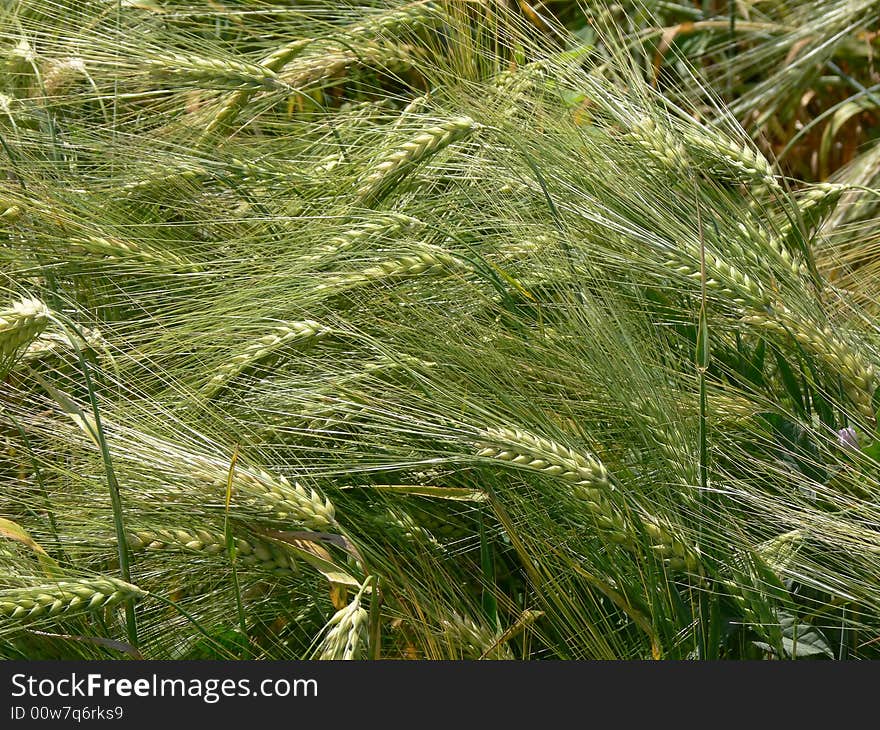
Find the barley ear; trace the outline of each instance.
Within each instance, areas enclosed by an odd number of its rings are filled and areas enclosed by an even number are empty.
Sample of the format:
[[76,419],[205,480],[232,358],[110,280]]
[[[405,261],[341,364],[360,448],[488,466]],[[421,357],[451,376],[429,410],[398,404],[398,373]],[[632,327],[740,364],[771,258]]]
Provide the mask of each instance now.
[[15,356],[20,349],[28,345],[37,338],[49,323],[50,310],[38,299],[23,299],[15,303],[11,307],[0,311],[0,361],[7,361]]

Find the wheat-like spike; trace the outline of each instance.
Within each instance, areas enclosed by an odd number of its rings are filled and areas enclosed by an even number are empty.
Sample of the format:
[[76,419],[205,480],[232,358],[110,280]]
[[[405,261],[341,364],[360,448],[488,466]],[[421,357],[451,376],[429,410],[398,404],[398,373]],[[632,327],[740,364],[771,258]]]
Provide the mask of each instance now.
[[420,50],[396,42],[392,39],[408,28],[415,30],[435,27],[445,18],[438,3],[415,3],[376,15],[366,21],[340,30],[345,50],[330,50],[339,44],[332,40],[313,46],[308,53],[300,57],[283,72],[282,79],[292,87],[302,91],[314,85],[342,75],[352,66],[377,66],[392,69],[406,68],[412,63],[413,55],[420,54]]
[[325,628],[326,633],[313,658],[317,658],[321,660],[355,660],[362,657],[368,643],[368,613],[361,605],[361,600],[367,583],[366,581],[353,600],[346,606],[335,613],[328,622]]
[[582,484],[598,490],[609,490],[611,486],[606,469],[600,461],[591,455],[584,455],[549,439],[535,435],[521,429],[507,428],[488,428],[480,432],[479,449],[478,456],[505,461],[553,476],[575,484]]
[[445,618],[440,621],[440,628],[450,645],[461,650],[463,659],[472,660],[482,658],[500,660],[507,660],[512,659],[513,655],[507,643],[499,641],[501,635],[488,629],[484,626],[479,625],[471,619],[453,612],[449,618]]
[[317,247],[314,252],[304,256],[301,260],[308,263],[318,262],[330,256],[338,254],[374,237],[381,237],[392,239],[404,234],[420,230],[426,225],[417,219],[404,214],[394,212],[381,215],[362,223],[353,226],[330,238],[328,242]]
[[29,362],[36,361],[58,354],[62,351],[75,351],[79,348],[85,347],[91,350],[107,350],[107,344],[99,330],[81,327],[79,331],[83,334],[84,340],[73,341],[67,333],[44,332],[31,342],[22,355],[22,359]]
[[685,131],[685,138],[688,145],[694,149],[710,154],[723,164],[727,172],[735,173],[737,179],[753,180],[773,191],[781,191],[781,186],[771,165],[757,149],[745,144],[741,147],[735,142],[714,129],[689,127]]
[[683,143],[670,129],[661,127],[650,117],[645,116],[636,121],[631,127],[625,138],[634,143],[662,167],[674,171],[680,171],[689,167],[691,163]]
[[[307,529],[318,532],[339,529],[335,518],[335,508],[329,499],[323,497],[314,489],[308,489],[279,475],[273,475],[259,468],[235,468],[232,486],[236,494],[236,501],[269,514],[280,520],[292,520],[303,525]],[[210,491],[216,493],[225,493],[228,479],[228,468],[203,457],[193,457],[190,464],[190,475],[200,482]]]
[[[216,132],[227,129],[234,122],[238,115],[255,93],[256,89],[243,89],[232,93],[224,102],[207,125],[201,141],[203,141]],[[304,51],[309,45],[313,43],[313,39],[299,39],[279,47],[260,61],[260,66],[276,74],[286,65]]]
[[393,509],[389,507],[384,515],[386,522],[401,531],[405,539],[420,544],[428,544],[435,547],[441,547],[441,545],[430,531],[417,523],[415,519],[408,513],[404,511]]
[[799,549],[805,542],[807,531],[799,528],[776,536],[759,544],[755,549],[755,553],[775,572],[780,579],[785,579],[785,572],[790,566]]
[[[129,547],[134,551],[162,551],[170,549],[176,549],[211,555],[223,554],[227,549],[225,535],[201,529],[136,529],[128,531],[127,538]],[[272,543],[260,540],[235,537],[236,561],[247,567],[255,567],[270,571],[276,575],[292,575],[298,572],[296,561],[292,555]]]
[[765,311],[749,311],[741,319],[745,323],[783,335],[791,336],[806,350],[821,359],[833,370],[841,375],[847,395],[869,422],[873,422],[875,417],[872,400],[877,381],[877,374],[873,365],[865,360],[854,348],[839,338],[829,326],[821,327],[817,324],[798,315],[780,302],[775,302]]
[[[21,218],[24,211],[24,204],[20,201],[2,196],[0,199],[0,224],[7,226],[14,226]],[[2,100],[0,100],[0,108],[2,108]]]
[[[572,485],[574,494],[591,514],[607,539],[632,551],[637,549],[634,528],[629,520],[613,503],[609,495],[614,488],[604,465],[594,456],[580,453],[549,439],[535,435],[521,429],[507,428],[489,428],[480,432],[478,456],[502,461],[562,479]],[[654,516],[643,514],[639,519],[645,532],[652,540],[651,551],[675,570],[699,571],[700,562],[697,550],[675,538],[670,527]]]
[[5,360],[12,357],[23,347],[30,343],[39,336],[49,323],[50,311],[43,302],[37,299],[23,299],[15,303],[11,307],[0,311],[0,360]]
[[213,397],[230,381],[247,368],[285,346],[295,343],[313,342],[329,334],[329,329],[312,320],[292,321],[275,327],[269,332],[248,345],[244,350],[233,356],[223,364],[200,391],[207,397]]
[[608,538],[621,544],[631,544],[631,529],[621,512],[613,505],[608,496],[613,487],[603,464],[593,456],[579,453],[552,440],[516,428],[489,428],[481,431],[477,443],[477,456],[505,462],[566,481],[572,486],[573,493],[594,516],[599,527],[608,533]]
[[431,29],[442,23],[446,17],[439,2],[415,2],[407,5],[374,15],[357,24],[346,27],[343,32],[346,37],[353,39],[362,39],[382,37],[395,37],[405,30]]
[[[769,305],[771,297],[760,283],[729,263],[716,253],[706,251],[706,285],[708,289],[728,299],[732,303],[740,307],[751,307],[759,310]],[[666,261],[666,265],[680,274],[698,283],[702,277],[699,265],[699,260],[684,252],[676,253],[673,258]]]
[[376,41],[359,47],[357,51],[329,51],[325,48],[302,56],[289,64],[280,75],[281,80],[292,88],[302,92],[316,85],[340,77],[351,67],[374,67],[394,71],[404,70],[412,65],[415,58],[424,54],[420,49]]
[[202,82],[223,81],[250,88],[286,89],[287,85],[279,78],[277,73],[261,64],[229,59],[214,59],[191,54],[155,50],[147,57],[140,59],[142,63],[156,73],[183,75],[195,81]]
[[121,262],[130,261],[135,261],[167,267],[172,267],[190,271],[199,270],[197,265],[169,252],[157,250],[132,241],[124,241],[115,237],[97,236],[90,235],[81,237],[72,237],[65,239],[66,243],[74,249],[80,249],[89,253],[101,256],[108,260]]
[[379,159],[371,172],[362,182],[357,192],[358,199],[365,205],[375,204],[394,185],[404,178],[414,167],[450,145],[467,137],[482,127],[469,117],[457,117],[426,129]]
[[[865,188],[855,185],[824,182],[820,182],[811,185],[797,196],[796,200],[799,211],[805,225],[808,230],[817,226],[824,217],[831,213],[842,196],[849,192],[856,191],[865,191]],[[781,233],[784,237],[790,235],[793,226],[798,222],[794,220],[788,220],[783,224]]]
[[356,272],[327,277],[315,287],[315,291],[338,293],[355,286],[386,281],[392,281],[419,276],[458,271],[463,272],[471,272],[472,268],[468,263],[438,248],[425,246],[424,250],[402,257],[388,260]]
[[7,54],[4,66],[5,75],[11,83],[17,96],[27,96],[36,68],[37,56],[32,47],[26,38],[21,37],[17,45]]
[[110,577],[103,577],[66,581],[31,587],[0,590],[0,619],[24,622],[33,619],[64,616],[68,616],[114,606],[129,599],[144,597],[146,593],[132,584]]
[[178,187],[183,183],[188,184],[199,184],[211,178],[211,173],[203,167],[186,168],[154,177],[133,181],[122,185],[119,191],[119,196],[126,199],[140,197],[157,192],[166,191]]
[[[874,421],[872,398],[876,382],[876,369],[851,346],[836,336],[829,326],[820,326],[809,318],[797,314],[765,290],[758,282],[725,261],[717,254],[706,252],[706,287],[724,296],[740,308],[743,323],[786,337],[791,336],[806,350],[819,358],[843,377],[847,395],[869,421]],[[701,275],[698,263],[691,257],[682,254],[667,262],[671,268],[695,281],[700,281]]]
[[749,242],[751,246],[747,247],[734,240],[729,239],[727,243],[732,251],[740,256],[749,260],[760,269],[765,268],[767,263],[764,257],[768,254],[775,257],[781,264],[783,269],[798,282],[806,281],[809,276],[809,269],[799,256],[793,255],[786,246],[784,233],[780,238],[771,234],[761,226],[751,226],[739,221],[737,228],[742,235],[742,239]]

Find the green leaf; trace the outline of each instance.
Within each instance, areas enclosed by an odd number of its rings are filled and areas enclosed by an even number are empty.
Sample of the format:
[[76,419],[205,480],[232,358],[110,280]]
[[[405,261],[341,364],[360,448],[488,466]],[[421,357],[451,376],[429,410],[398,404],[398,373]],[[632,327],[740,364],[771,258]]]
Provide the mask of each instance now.
[[[781,611],[777,614],[782,634],[782,644],[786,654],[786,658],[813,658],[822,656],[834,659],[834,654],[823,635],[815,628],[793,616]],[[769,644],[755,641],[755,646],[775,654],[777,653]]]

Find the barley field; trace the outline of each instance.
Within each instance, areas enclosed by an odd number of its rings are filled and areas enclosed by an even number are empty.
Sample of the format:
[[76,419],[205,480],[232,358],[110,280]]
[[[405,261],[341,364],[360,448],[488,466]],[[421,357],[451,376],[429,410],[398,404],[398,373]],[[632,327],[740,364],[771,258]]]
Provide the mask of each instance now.
[[880,659],[880,86],[880,2],[864,0],[418,0],[5,0],[0,11],[0,656],[7,659],[840,659]]

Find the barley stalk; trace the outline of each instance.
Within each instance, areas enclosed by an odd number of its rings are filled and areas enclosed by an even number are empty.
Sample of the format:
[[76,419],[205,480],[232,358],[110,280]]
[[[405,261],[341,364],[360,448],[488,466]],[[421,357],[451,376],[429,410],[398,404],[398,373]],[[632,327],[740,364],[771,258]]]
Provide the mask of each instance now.
[[450,145],[467,137],[476,131],[481,127],[469,117],[457,117],[426,129],[379,159],[371,172],[362,182],[357,192],[359,200],[366,205],[374,204],[395,185],[411,172],[414,167],[433,156]]
[[25,621],[39,618],[68,616],[115,606],[130,599],[143,597],[146,593],[132,584],[110,577],[104,577],[66,581],[32,587],[0,590],[0,616],[8,620]]
[[272,353],[290,344],[312,342],[324,337],[331,331],[312,320],[290,321],[275,327],[268,333],[258,338],[239,353],[235,355],[222,365],[200,391],[206,397],[213,397],[230,381],[250,366],[258,362]]
[[36,299],[23,299],[15,303],[11,307],[0,311],[0,360],[5,360],[12,357],[23,347],[36,339],[49,323],[50,312],[46,305]]

